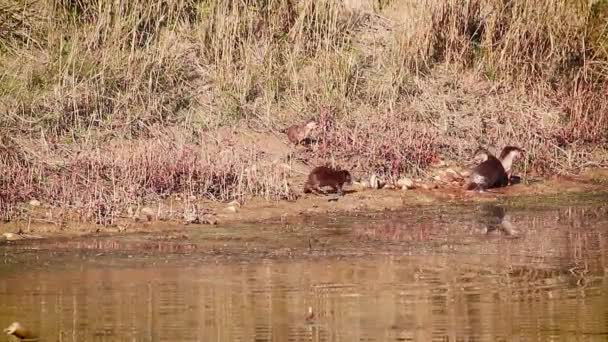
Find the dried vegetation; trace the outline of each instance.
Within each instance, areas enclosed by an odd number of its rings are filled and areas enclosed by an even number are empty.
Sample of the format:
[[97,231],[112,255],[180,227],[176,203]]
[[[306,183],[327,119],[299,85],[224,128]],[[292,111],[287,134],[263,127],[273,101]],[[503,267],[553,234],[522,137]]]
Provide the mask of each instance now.
[[374,172],[394,177],[404,174],[421,174],[438,158],[456,160],[467,156],[480,145],[503,146],[506,142],[527,147],[529,172],[570,172],[589,165],[606,165],[608,72],[608,1],[525,0],[371,1],[306,0],[224,1],[213,0],[141,1],[12,0],[0,7],[0,216],[9,219],[19,215],[19,204],[34,198],[50,205],[77,209],[86,218],[113,215],[131,204],[177,194],[224,200],[254,195],[274,199],[294,197],[287,160],[269,161],[262,147],[242,141],[237,133],[226,137],[216,133],[222,127],[234,127],[233,132],[275,132],[280,128],[315,116],[319,120],[318,145],[300,157],[310,164],[333,162],[364,172]]

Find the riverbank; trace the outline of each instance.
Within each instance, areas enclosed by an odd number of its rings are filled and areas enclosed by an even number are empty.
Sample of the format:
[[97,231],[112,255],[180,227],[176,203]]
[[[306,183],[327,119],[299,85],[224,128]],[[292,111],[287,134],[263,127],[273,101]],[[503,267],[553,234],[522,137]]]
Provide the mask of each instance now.
[[[105,7],[79,2],[40,1],[10,4],[0,10],[0,220],[38,222],[62,226],[66,222],[109,227],[121,226],[123,218],[163,220],[205,221],[211,207],[222,211],[227,202],[238,201],[237,217],[258,200],[268,203],[299,200],[303,177],[315,166],[331,164],[351,171],[356,179],[367,182],[373,175],[390,184],[404,177],[430,185],[436,178],[434,167],[443,163],[463,170],[476,149],[483,146],[497,153],[504,145],[515,145],[526,149],[526,157],[515,169],[527,179],[579,174],[585,168],[608,167],[607,34],[608,2],[604,0],[578,4],[567,1],[426,1],[334,1],[259,2],[191,1],[159,4],[139,1],[132,6],[114,2]],[[318,124],[310,148],[291,147],[281,130],[314,118]],[[388,193],[369,201],[372,207],[394,195]],[[216,213],[220,222],[234,213]],[[300,211],[317,204],[305,202]],[[340,208],[347,201],[329,204]]]
[[485,193],[467,192],[459,184],[436,181],[424,183],[424,188],[418,187],[406,190],[398,189],[381,189],[375,190],[354,185],[349,188],[345,196],[339,197],[330,194],[326,196],[306,195],[294,200],[271,201],[260,198],[253,198],[243,201],[220,202],[175,196],[159,202],[130,207],[125,211],[125,215],[114,217],[111,224],[95,224],[78,221],[78,213],[60,208],[53,208],[37,201],[31,201],[22,208],[23,216],[19,219],[0,225],[0,231],[7,240],[27,238],[87,235],[100,233],[117,234],[139,232],[160,232],[167,231],[178,232],[185,226],[211,229],[217,226],[225,228],[235,224],[264,223],[264,222],[297,223],[303,219],[317,216],[346,215],[356,216],[360,213],[369,213],[391,211],[414,207],[428,207],[448,205],[464,205],[474,203],[500,203],[507,201],[527,205],[550,200],[556,196],[586,194],[595,192],[608,191],[608,169],[589,169],[577,176],[558,176],[547,179],[535,179]]

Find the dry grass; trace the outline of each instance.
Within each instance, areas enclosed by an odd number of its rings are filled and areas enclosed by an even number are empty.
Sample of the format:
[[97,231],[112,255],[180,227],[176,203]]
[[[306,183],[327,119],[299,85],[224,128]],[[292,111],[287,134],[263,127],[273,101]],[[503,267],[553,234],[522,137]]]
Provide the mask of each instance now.
[[319,146],[301,157],[311,164],[336,163],[364,172],[374,171],[394,178],[402,174],[422,174],[435,158],[456,159],[466,157],[479,145],[520,144],[529,150],[527,169],[541,173],[574,171],[585,165],[606,163],[608,58],[607,1],[508,1],[500,0],[398,1],[366,2],[360,7],[336,0],[244,1],[123,1],[23,0],[0,5],[0,133],[2,137],[0,212],[5,219],[16,216],[15,204],[34,197],[58,206],[79,206],[92,213],[115,212],[124,204],[181,192],[220,200],[257,194],[274,199],[292,197],[285,169],[267,162],[260,148],[236,141],[211,147],[205,137],[223,126],[237,125],[267,132],[312,116],[321,122]]

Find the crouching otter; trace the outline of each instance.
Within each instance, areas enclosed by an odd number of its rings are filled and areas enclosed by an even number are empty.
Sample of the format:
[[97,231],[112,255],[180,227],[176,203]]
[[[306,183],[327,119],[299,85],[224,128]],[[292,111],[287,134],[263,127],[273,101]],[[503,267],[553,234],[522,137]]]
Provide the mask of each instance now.
[[352,178],[349,172],[345,170],[340,170],[334,169],[324,166],[320,166],[313,169],[308,176],[308,178],[304,185],[304,193],[316,192],[314,193],[325,192],[320,189],[323,187],[330,187],[341,196],[343,195],[343,184],[352,184]]

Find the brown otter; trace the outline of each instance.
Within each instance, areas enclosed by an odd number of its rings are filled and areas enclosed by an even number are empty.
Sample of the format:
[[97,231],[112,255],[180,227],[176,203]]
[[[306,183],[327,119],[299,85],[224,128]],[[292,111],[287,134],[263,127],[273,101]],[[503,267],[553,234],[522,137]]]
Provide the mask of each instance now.
[[337,170],[324,166],[320,166],[313,169],[309,175],[304,187],[304,193],[319,192],[323,192],[320,188],[325,186],[329,186],[341,196],[343,195],[342,188],[344,184],[352,184],[352,179],[350,173],[345,170]]
[[308,139],[311,132],[313,130],[317,127],[316,121],[312,119],[305,123],[306,124],[293,125],[286,129],[285,132],[287,135],[289,141],[294,144],[297,145],[303,142]]
[[26,340],[37,340],[37,336],[17,322],[13,322],[8,328],[4,329],[4,332],[8,335],[12,335],[19,339]]
[[485,161],[480,164],[473,169],[468,183],[466,186],[466,190],[476,190],[482,192],[490,188],[502,186],[507,183],[507,175],[499,159],[490,154]]
[[512,146],[506,146],[502,151],[500,155],[500,160],[486,150],[481,149],[476,152],[476,158],[486,159],[484,161],[474,168],[471,174],[469,182],[466,186],[466,190],[473,190],[484,191],[490,188],[510,185],[511,172],[513,161],[519,157],[523,153],[522,149]]

